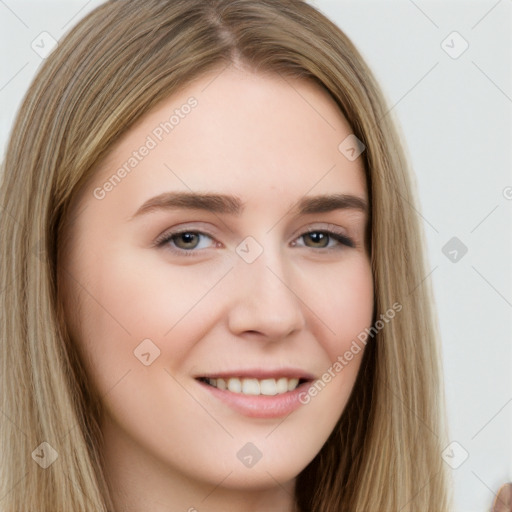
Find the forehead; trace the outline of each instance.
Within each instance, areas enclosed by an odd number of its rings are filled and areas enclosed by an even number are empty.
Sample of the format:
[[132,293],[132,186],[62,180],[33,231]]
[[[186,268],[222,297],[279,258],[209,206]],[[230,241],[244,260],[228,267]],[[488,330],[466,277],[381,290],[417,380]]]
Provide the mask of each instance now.
[[353,131],[332,98],[324,89],[310,81],[275,75],[262,75],[229,67],[213,71],[199,77],[161,102],[147,113],[114,144],[108,156],[99,166],[90,189],[108,184],[110,198],[134,199],[151,194],[161,193],[163,189],[209,191],[232,193],[247,199],[251,197],[264,197],[269,201],[282,195],[305,195],[310,190],[319,193],[334,190],[367,196],[362,158],[350,161],[338,147]]

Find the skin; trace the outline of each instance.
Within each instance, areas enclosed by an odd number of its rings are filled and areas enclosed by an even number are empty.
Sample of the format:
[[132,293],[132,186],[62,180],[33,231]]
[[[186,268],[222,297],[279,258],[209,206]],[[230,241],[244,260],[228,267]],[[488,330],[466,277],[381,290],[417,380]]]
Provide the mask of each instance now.
[[[295,476],[315,457],[338,421],[355,382],[363,349],[309,402],[283,418],[254,418],[241,414],[212,395],[194,377],[237,368],[299,368],[319,378],[371,322],[373,310],[373,281],[368,248],[364,244],[367,214],[353,208],[299,215],[293,207],[302,197],[320,194],[351,194],[368,201],[361,157],[349,162],[337,147],[352,131],[331,97],[322,89],[308,81],[255,73],[233,67],[205,74],[149,112],[116,143],[72,208],[65,249],[60,264],[60,278],[69,331],[79,350],[92,383],[102,398],[105,471],[118,511],[292,511]],[[132,217],[145,200],[167,191],[220,193],[237,196],[246,206],[240,215],[182,208],[156,211]],[[129,174],[100,200],[94,194],[164,120],[193,95],[199,103]],[[153,245],[158,236],[180,228],[207,233],[192,250],[190,240],[177,237],[160,247]],[[161,354],[147,367],[133,353],[146,338],[159,348]],[[333,226],[355,242],[352,248],[327,237],[328,249],[318,242],[318,232]],[[250,235],[263,250],[251,264],[244,260],[235,249]],[[252,468],[245,467],[236,454],[249,441],[263,454]],[[308,229],[317,232],[316,238],[307,237]]]

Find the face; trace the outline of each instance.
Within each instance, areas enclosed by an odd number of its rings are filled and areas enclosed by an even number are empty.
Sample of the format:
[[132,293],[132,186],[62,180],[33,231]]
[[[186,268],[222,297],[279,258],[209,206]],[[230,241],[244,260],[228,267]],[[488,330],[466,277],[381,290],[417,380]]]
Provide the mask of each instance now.
[[66,250],[60,263],[63,298],[69,329],[102,402],[105,454],[112,467],[131,460],[133,471],[182,482],[201,482],[233,489],[263,489],[292,480],[317,454],[338,421],[353,387],[364,350],[350,350],[359,333],[371,325],[373,309],[373,280],[365,235],[368,197],[361,158],[347,159],[337,146],[353,132],[328,93],[308,81],[257,74],[230,68],[206,74],[150,111],[118,141],[73,206]]

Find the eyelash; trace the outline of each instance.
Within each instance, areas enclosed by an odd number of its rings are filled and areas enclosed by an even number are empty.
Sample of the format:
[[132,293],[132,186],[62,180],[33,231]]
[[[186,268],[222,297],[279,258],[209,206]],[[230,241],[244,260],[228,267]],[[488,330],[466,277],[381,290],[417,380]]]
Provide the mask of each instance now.
[[[169,244],[171,251],[179,255],[194,256],[202,249],[196,250],[195,248],[191,249],[183,249],[170,246],[169,242],[183,234],[192,234],[207,237],[214,240],[213,236],[207,234],[201,231],[187,229],[179,231],[167,233],[161,236],[156,240],[154,245],[158,247],[163,247],[168,244]],[[295,240],[299,239],[309,234],[323,234],[336,241],[342,246],[352,248],[356,247],[354,241],[350,238],[335,231],[327,229],[313,229],[305,232],[298,236]],[[330,252],[339,250],[343,247],[328,247],[324,248],[320,247],[310,247],[310,249],[323,252]]]

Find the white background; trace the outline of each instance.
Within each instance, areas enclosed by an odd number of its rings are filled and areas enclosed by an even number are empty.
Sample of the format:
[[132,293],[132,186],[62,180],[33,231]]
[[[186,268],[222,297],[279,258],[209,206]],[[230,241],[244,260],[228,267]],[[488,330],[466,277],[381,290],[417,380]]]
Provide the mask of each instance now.
[[[511,26],[512,0],[434,2],[425,0],[359,1],[311,0],[314,4],[344,30],[360,50],[379,80],[394,115],[398,120],[415,173],[421,202],[418,213],[411,209],[411,215],[420,215],[427,237],[429,255],[429,278],[433,284],[441,329],[450,433],[455,463],[460,462],[467,451],[468,457],[457,469],[451,469],[454,481],[457,512],[478,512],[490,509],[494,494],[501,484],[512,479],[512,281],[511,220],[512,198],[511,153],[512,133]],[[41,60],[30,45],[44,30],[57,40],[100,1],[34,1],[0,0],[0,32],[2,52],[0,63],[0,151],[3,156],[6,140],[18,106]],[[452,237],[457,237],[469,250],[454,263],[441,250]],[[445,50],[455,54],[463,48],[464,42],[453,31],[457,31],[470,46],[455,60]]]

